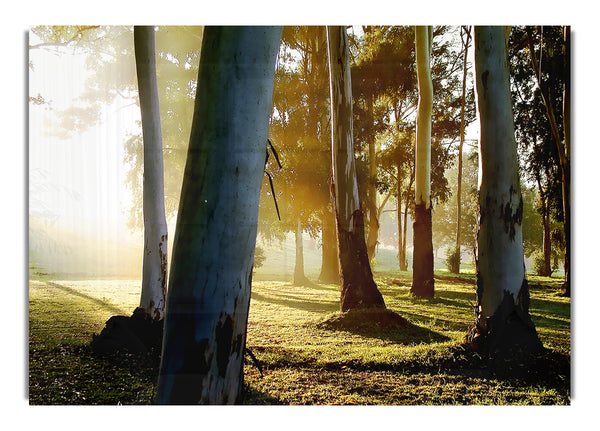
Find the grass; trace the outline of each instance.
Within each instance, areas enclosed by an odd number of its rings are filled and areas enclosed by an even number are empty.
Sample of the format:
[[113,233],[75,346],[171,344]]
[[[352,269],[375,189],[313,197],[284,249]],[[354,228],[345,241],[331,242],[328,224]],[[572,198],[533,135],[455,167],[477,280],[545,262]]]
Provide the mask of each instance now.
[[[247,345],[261,364],[262,372],[249,360],[245,367],[245,404],[367,404],[422,405],[487,404],[570,404],[570,299],[558,296],[559,284],[556,279],[529,277],[531,286],[531,314],[541,339],[549,351],[535,363],[527,379],[500,379],[489,372],[483,359],[461,348],[465,333],[474,320],[471,304],[474,300],[473,276],[436,280],[436,297],[432,299],[415,299],[409,294],[410,273],[376,273],[376,280],[388,307],[409,321],[409,327],[389,331],[357,329],[339,330],[323,324],[337,315],[339,307],[339,289],[336,285],[316,284],[310,287],[300,287],[284,281],[255,281],[253,288],[248,327]],[[29,320],[29,395],[31,404],[151,404],[155,396],[158,365],[156,358],[137,358],[129,355],[99,356],[92,354],[87,347],[93,333],[99,333],[109,317],[115,314],[130,315],[139,300],[139,281],[97,280],[54,280],[49,277],[32,276],[30,281]]]

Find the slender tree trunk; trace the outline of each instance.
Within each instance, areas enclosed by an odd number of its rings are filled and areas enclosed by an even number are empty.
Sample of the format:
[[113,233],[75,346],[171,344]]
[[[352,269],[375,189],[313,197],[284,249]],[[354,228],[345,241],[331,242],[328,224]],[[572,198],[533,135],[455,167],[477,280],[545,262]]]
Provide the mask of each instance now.
[[[369,171],[368,191],[367,195],[368,199],[367,208],[369,216],[368,219],[368,232],[366,242],[369,261],[372,262],[376,252],[376,248],[378,240],[379,226],[379,221],[377,209],[377,190],[375,181],[376,177],[376,159],[375,136],[370,133],[368,145]],[[373,118],[373,96],[368,96],[367,107],[369,118]]]
[[167,228],[164,199],[164,176],[162,138],[156,73],[154,28],[134,26],[135,58],[141,111],[144,155],[143,192],[144,240],[143,268],[140,306],[153,320],[158,321],[164,319],[167,285]]
[[276,60],[282,29],[278,27],[241,27],[204,27],[195,108],[180,201],[169,284],[163,349],[158,388],[158,404],[230,404],[240,401],[243,379],[243,362],[257,225],[259,197],[263,175]]
[[[548,119],[550,124],[553,137],[556,144],[559,158],[559,166],[561,170],[565,243],[565,281],[563,291],[564,296],[570,296],[570,242],[571,237],[570,232],[570,196],[570,27],[566,25],[564,34],[565,48],[566,53],[565,58],[564,70],[565,76],[565,84],[563,92],[563,119],[564,143],[561,139],[549,89],[548,90],[542,85],[541,64],[536,61],[532,35],[530,27],[527,30],[531,62]],[[543,50],[543,44],[540,44],[540,50]]]
[[322,263],[319,277],[319,281],[323,283],[339,283],[340,281],[339,271],[338,244],[336,236],[335,219],[335,215],[327,210],[325,210],[323,214],[322,227]]
[[465,49],[463,63],[463,79],[462,88],[461,111],[460,140],[458,154],[458,167],[457,190],[457,212],[456,235],[456,247],[459,251],[459,258],[456,263],[456,267],[451,269],[453,273],[460,273],[460,266],[461,226],[461,217],[462,203],[461,199],[462,189],[462,164],[463,166],[462,155],[464,142],[465,126],[465,113],[466,95],[467,65],[468,51],[470,40],[470,25],[466,30],[466,34]]
[[416,26],[415,31],[419,100],[416,131],[415,188],[415,220],[413,224],[413,281],[410,293],[418,297],[434,297],[434,292],[432,231],[430,182],[431,160],[431,121],[433,98],[430,64],[432,29],[428,26]]
[[347,55],[347,35],[344,27],[327,27],[327,34],[330,76],[333,180],[332,193],[334,197],[339,249],[340,272],[342,285],[341,304],[342,311],[359,308],[378,307],[385,307],[384,300],[374,281],[369,262],[365,241],[363,215],[360,205],[354,157],[352,119],[352,103],[349,59]]
[[298,220],[296,229],[295,234],[295,266],[293,278],[293,283],[296,285],[304,285],[308,281],[305,275],[304,270],[303,240],[302,234],[302,230],[300,220]]
[[563,180],[562,190],[563,192],[563,206],[565,238],[565,282],[563,292],[563,296],[571,297],[570,268],[571,242],[571,204],[570,159],[570,134],[570,124],[571,104],[570,100],[571,88],[571,74],[570,70],[571,64],[571,47],[570,26],[565,26],[564,32],[565,54],[565,63],[564,67],[565,75],[565,83],[563,97],[563,120],[564,142],[564,163],[562,164]]
[[[523,205],[519,180],[519,171],[513,119],[506,45],[507,33],[505,27],[475,27],[475,63],[477,96],[481,134],[479,145],[480,172],[477,235],[477,262],[476,325],[471,337],[472,347],[490,354],[498,367],[519,366],[526,355],[542,347],[528,312],[529,296],[524,261],[522,223]],[[505,362],[516,358],[517,362]]]
[[541,203],[542,209],[543,233],[543,243],[544,265],[543,276],[550,277],[552,273],[551,264],[551,247],[550,224],[550,219],[548,199],[547,196],[542,187],[539,176],[536,172],[536,177]]

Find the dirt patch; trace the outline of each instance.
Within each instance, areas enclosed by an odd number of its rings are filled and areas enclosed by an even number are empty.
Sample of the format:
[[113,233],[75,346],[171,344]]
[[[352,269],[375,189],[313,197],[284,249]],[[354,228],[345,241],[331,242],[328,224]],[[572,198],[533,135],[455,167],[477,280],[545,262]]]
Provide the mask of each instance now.
[[382,308],[368,308],[366,309],[358,309],[336,314],[317,324],[317,328],[332,330],[343,330],[353,332],[371,331],[375,332],[406,328],[412,325],[407,320],[391,310]]

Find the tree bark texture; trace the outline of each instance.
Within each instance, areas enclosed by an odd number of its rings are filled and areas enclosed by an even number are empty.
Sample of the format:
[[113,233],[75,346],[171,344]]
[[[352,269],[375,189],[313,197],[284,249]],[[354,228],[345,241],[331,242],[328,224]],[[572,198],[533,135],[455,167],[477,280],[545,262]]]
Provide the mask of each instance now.
[[353,140],[352,101],[349,60],[347,56],[347,36],[344,27],[327,27],[330,78],[332,149],[332,160],[333,176],[332,193],[337,224],[340,270],[340,276],[342,285],[341,302],[342,311],[358,308],[385,307],[384,300],[373,279],[365,241],[363,216],[359,200],[354,157]]
[[142,122],[144,163],[143,182],[144,251],[143,256],[142,284],[140,306],[153,320],[158,321],[164,319],[167,287],[167,228],[164,199],[164,175],[162,139],[155,57],[155,36],[153,27],[144,27],[134,26],[134,35],[135,57]]
[[506,359],[535,351],[541,347],[534,325],[528,313],[529,295],[525,272],[522,227],[523,205],[519,181],[517,150],[509,85],[509,72],[506,47],[506,29],[502,27],[475,27],[475,65],[477,97],[481,134],[479,145],[479,162],[480,166],[477,235],[477,265],[476,324],[472,344],[475,348],[488,352],[496,358]]
[[419,96],[416,132],[415,187],[415,220],[413,224],[413,281],[410,292],[417,297],[433,297],[434,293],[433,258],[432,232],[431,221],[431,125],[433,94],[430,65],[432,29],[428,26],[415,26],[416,55]]
[[282,29],[278,27],[205,27],[203,37],[195,108],[180,201],[169,284],[163,350],[158,389],[158,404],[232,404],[240,401],[243,381],[243,362],[257,225],[259,197],[263,174],[271,108],[275,65]]

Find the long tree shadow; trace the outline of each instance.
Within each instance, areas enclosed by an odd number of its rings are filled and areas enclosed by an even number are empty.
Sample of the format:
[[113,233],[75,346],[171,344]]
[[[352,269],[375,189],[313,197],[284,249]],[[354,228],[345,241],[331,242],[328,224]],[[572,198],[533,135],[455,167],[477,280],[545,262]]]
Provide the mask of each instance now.
[[335,331],[343,331],[370,338],[375,338],[396,344],[408,345],[412,344],[444,342],[450,340],[450,338],[435,331],[414,324],[393,311],[388,309],[373,309],[353,310],[343,313],[339,313],[329,317],[316,326],[320,329]]
[[277,296],[266,296],[252,291],[251,296],[252,300],[294,308],[299,310],[317,313],[330,313],[339,309],[339,301],[319,300],[313,300],[304,298],[300,299],[293,296],[279,293],[275,294]]
[[110,303],[78,291],[72,288],[48,281],[46,284],[59,289],[65,292],[78,297],[82,298],[95,304],[115,314],[126,314],[126,312]]

